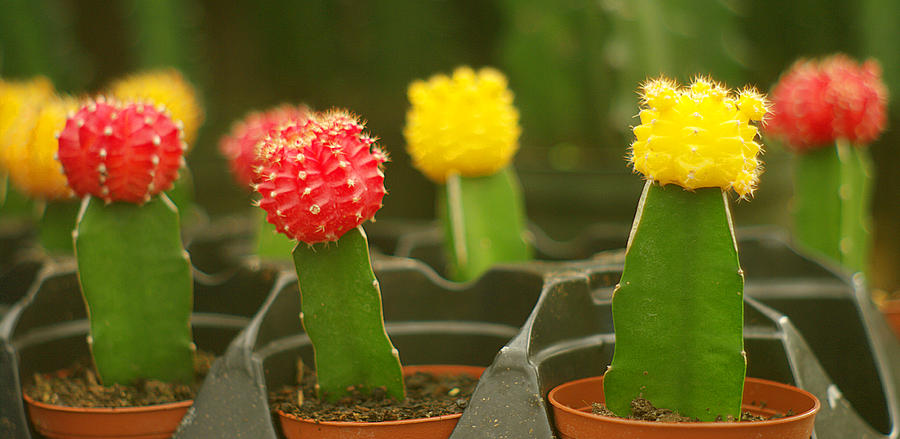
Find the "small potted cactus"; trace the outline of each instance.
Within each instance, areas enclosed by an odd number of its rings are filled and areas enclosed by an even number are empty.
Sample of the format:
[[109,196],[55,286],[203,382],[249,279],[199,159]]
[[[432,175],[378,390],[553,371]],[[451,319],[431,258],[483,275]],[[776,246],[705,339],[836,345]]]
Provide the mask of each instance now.
[[[335,402],[355,392],[365,395],[378,394],[398,402],[405,401],[404,375],[398,353],[385,332],[379,283],[372,271],[366,236],[361,224],[373,218],[385,194],[383,165],[388,159],[372,138],[363,132],[363,124],[345,111],[333,110],[310,115],[307,120],[288,125],[268,136],[259,146],[259,159],[254,186],[260,197],[258,204],[277,231],[297,241],[293,254],[301,295],[301,322],[313,345],[316,377],[316,394],[303,397]],[[438,417],[405,421],[368,423],[332,422],[304,419],[279,411],[284,433],[289,437],[327,437],[344,434],[349,429],[375,434],[382,430],[389,437],[428,437],[425,432],[434,427],[448,435],[455,422],[455,417]]]
[[[616,348],[605,376],[565,383],[550,392],[558,429],[563,438],[635,437],[636,431],[649,437],[746,437],[809,438],[818,401],[808,392],[771,382],[745,378],[746,360],[743,348],[743,282],[728,202],[729,190],[744,198],[751,197],[761,171],[761,145],[755,141],[759,130],[750,121],[762,121],[769,106],[764,96],[749,88],[734,94],[712,80],[700,77],[689,88],[680,88],[665,78],[648,81],[642,88],[643,105],[628,159],[646,180],[627,246],[623,273],[611,300]],[[761,398],[760,388],[797,394],[796,400],[808,399],[807,403],[784,408],[773,394],[766,402],[773,408],[794,413],[790,421],[728,422],[739,420],[743,410],[754,410],[747,397]],[[618,418],[632,416],[633,406],[646,402],[700,423],[649,422]],[[603,416],[580,410],[592,402],[602,402],[613,416]],[[772,429],[774,425],[793,425],[793,434],[780,429],[770,436],[759,436],[760,432]]]
[[868,144],[877,139],[886,127],[887,89],[881,79],[881,70],[877,61],[871,59],[859,65],[847,56],[839,54],[819,60],[799,60],[784,73],[772,90],[773,116],[765,128],[766,133],[778,138],[794,153],[794,191],[793,206],[795,239],[801,246],[854,272],[866,270],[870,246],[872,181],[874,176]]
[[[303,123],[309,116],[310,110],[304,105],[292,105],[285,104],[260,112],[252,112],[233,125],[229,133],[220,140],[219,150],[227,159],[232,176],[239,186],[252,191],[257,169],[260,161],[257,155],[257,147],[272,131],[277,132],[286,125]],[[259,226],[256,234],[255,255],[264,259],[274,260],[289,259],[291,251],[296,243],[284,235],[277,232],[272,224],[266,221],[262,211],[255,210],[260,214],[258,218]]]
[[[78,279],[90,323],[88,342],[92,364],[86,381],[105,386],[127,386],[150,381],[190,385],[194,380],[194,348],[190,319],[193,302],[193,287],[190,260],[181,243],[178,212],[163,192],[171,187],[184,165],[183,153],[187,149],[179,125],[159,107],[143,103],[123,103],[99,97],[70,115],[58,136],[58,155],[70,188],[83,198],[73,236],[78,269]],[[189,400],[143,407],[105,408],[79,408],[65,406],[72,402],[56,401],[54,392],[41,392],[37,383],[29,389],[26,385],[25,397],[34,427],[42,434],[64,434],[58,417],[66,418],[75,413],[83,413],[81,425],[74,424],[66,434],[76,435],[103,430],[114,437],[148,432],[131,429],[149,427],[134,420],[138,412],[151,412],[160,417],[149,423],[150,433],[171,434],[190,404]],[[125,414],[114,421],[106,418],[113,413]]]
[[532,259],[532,248],[526,233],[526,222],[520,184],[510,163],[517,149],[520,132],[518,111],[513,105],[513,96],[503,75],[495,69],[486,68],[476,71],[467,67],[459,67],[450,76],[436,75],[426,81],[415,81],[409,86],[408,95],[411,104],[404,133],[413,165],[439,186],[438,212],[443,228],[448,277],[456,281],[468,281],[476,278],[496,263],[526,261]]

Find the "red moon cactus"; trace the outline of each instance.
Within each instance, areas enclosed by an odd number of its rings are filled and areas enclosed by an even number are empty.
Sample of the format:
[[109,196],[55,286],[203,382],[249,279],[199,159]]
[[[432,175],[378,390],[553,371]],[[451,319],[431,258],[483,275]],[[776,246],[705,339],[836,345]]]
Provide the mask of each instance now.
[[259,145],[260,166],[256,170],[256,189],[261,196],[258,205],[267,212],[267,219],[280,232],[293,239],[311,244],[336,240],[348,231],[371,219],[381,206],[385,194],[384,177],[381,167],[388,157],[374,144],[374,139],[362,133],[364,125],[343,110],[314,115],[308,120],[271,134]]
[[162,108],[142,103],[120,103],[100,98],[86,105],[69,118],[59,136],[59,147],[58,156],[71,188],[80,196],[91,195],[102,199],[107,202],[120,201],[142,204],[158,193],[170,189],[178,174],[179,168],[184,165],[183,153],[186,148],[181,126],[172,121]]
[[259,164],[257,153],[257,145],[273,130],[278,130],[287,125],[303,123],[309,116],[309,109],[304,105],[295,106],[287,105],[282,105],[263,112],[253,112],[234,125],[229,134],[220,140],[220,151],[228,159],[232,174],[239,184],[243,186],[248,186],[254,183],[255,174],[254,170]]

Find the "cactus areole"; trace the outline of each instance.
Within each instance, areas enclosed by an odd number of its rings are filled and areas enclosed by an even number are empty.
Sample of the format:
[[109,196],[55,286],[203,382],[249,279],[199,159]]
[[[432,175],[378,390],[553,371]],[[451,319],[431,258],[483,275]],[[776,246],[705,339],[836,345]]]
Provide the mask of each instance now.
[[262,164],[257,169],[256,191],[261,195],[259,206],[267,212],[267,220],[276,226],[277,231],[299,241],[311,244],[336,241],[344,234],[372,218],[381,206],[385,194],[384,177],[381,167],[387,160],[387,156],[374,143],[374,139],[362,133],[363,125],[345,112],[332,111],[314,116],[304,122],[289,126],[267,137],[261,144],[258,153]]
[[642,124],[634,129],[636,139],[631,147],[633,166],[648,179],[638,207],[627,248],[623,274],[613,296],[613,316],[616,338],[614,356],[603,381],[607,407],[619,416],[628,416],[633,398],[644,397],[656,406],[704,421],[739,419],[746,363],[743,350],[743,277],[737,254],[726,191],[733,188],[740,196],[750,196],[757,180],[760,166],[756,156],[762,148],[754,140],[758,131],[748,122],[762,119],[768,107],[764,97],[749,89],[735,96],[709,79],[699,78],[689,88],[680,89],[666,79],[650,81],[643,88],[644,106],[640,114]]
[[123,104],[99,98],[83,107],[68,119],[64,128],[59,135],[59,145],[58,158],[62,165],[71,189],[79,196],[92,195],[109,203],[115,201],[143,204],[153,196],[170,188],[184,163],[183,154],[188,145],[182,140],[182,131],[163,109],[142,103],[129,103]]

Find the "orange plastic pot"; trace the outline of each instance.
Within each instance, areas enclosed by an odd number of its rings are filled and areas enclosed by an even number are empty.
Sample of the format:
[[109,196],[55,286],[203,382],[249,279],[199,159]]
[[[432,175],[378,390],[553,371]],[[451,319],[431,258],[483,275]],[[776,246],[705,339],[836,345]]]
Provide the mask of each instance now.
[[95,438],[114,439],[169,439],[194,401],[191,400],[173,403],[139,407],[107,408],[82,408],[52,405],[36,401],[26,395],[24,397],[31,422],[36,431],[47,438],[58,439],[91,439]]
[[881,311],[897,336],[900,337],[900,300],[890,300],[881,305]]
[[556,428],[561,439],[615,439],[619,438],[672,439],[686,438],[697,439],[810,439],[815,416],[821,405],[814,395],[799,388],[762,379],[747,378],[744,385],[743,410],[757,415],[768,416],[790,412],[796,415],[763,421],[745,422],[674,423],[641,421],[595,415],[590,412],[590,402],[604,402],[602,377],[591,377],[563,384],[551,390],[548,398],[553,407]]
[[[462,414],[394,421],[376,422],[335,422],[323,421],[317,422],[313,420],[300,418],[278,411],[283,433],[287,439],[313,438],[320,439],[346,439],[355,438],[378,439],[448,439]],[[416,372],[425,372],[440,375],[467,375],[478,378],[486,368],[477,366],[447,365],[425,365],[421,366],[403,366],[404,375],[410,375]]]

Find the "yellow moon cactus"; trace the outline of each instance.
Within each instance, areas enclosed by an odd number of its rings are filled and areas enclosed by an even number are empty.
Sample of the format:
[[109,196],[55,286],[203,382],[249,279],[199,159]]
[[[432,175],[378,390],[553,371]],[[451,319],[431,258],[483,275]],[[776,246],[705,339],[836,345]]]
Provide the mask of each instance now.
[[9,145],[6,151],[6,157],[10,179],[22,192],[33,198],[50,200],[68,198],[73,195],[59,162],[55,157],[58,150],[57,134],[65,125],[67,114],[78,109],[78,101],[70,97],[54,97],[44,102],[37,113],[36,119],[27,142]]
[[41,104],[53,95],[54,89],[52,84],[47,78],[40,76],[26,81],[6,81],[0,80],[0,168],[8,168],[7,159],[7,152],[12,145],[23,145],[27,143],[37,117]]
[[175,69],[149,71],[132,75],[114,82],[110,88],[110,93],[120,101],[137,101],[148,100],[165,106],[173,120],[180,121],[183,125],[184,137],[189,149],[193,147],[199,126],[204,122],[204,111],[198,100],[194,87]]
[[674,82],[664,78],[648,81],[642,88],[642,108],[639,115],[641,124],[633,129],[636,139],[632,144],[629,159],[637,172],[662,185],[673,183],[690,190],[709,187],[719,187],[725,190],[732,189],[743,198],[751,196],[763,168],[757,157],[763,150],[755,140],[758,130],[750,121],[761,121],[767,112],[768,104],[764,96],[749,88],[735,94],[707,78],[698,77],[689,88],[678,88]]
[[521,130],[519,126],[519,113],[513,105],[513,94],[507,87],[507,80],[498,70],[484,67],[477,72],[468,67],[460,67],[455,70],[452,76],[436,75],[426,81],[414,81],[407,90],[411,108],[407,114],[407,122],[404,132],[407,142],[407,148],[415,167],[436,183],[444,183],[450,174],[457,173],[465,178],[492,175],[507,166],[518,148],[518,140]]

